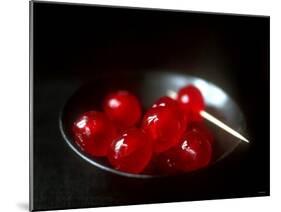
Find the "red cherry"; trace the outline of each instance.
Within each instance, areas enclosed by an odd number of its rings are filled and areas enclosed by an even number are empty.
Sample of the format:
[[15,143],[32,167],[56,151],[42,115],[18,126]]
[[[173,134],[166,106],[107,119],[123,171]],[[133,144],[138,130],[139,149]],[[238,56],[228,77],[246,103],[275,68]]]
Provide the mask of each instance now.
[[171,106],[174,107],[178,107],[178,105],[177,101],[176,101],[173,99],[167,96],[162,96],[164,97],[160,97],[153,105],[152,108],[161,107]]
[[149,109],[145,115],[142,123],[142,127],[147,134],[152,139],[153,143],[154,152],[158,153],[163,152],[170,148],[178,143],[185,129],[185,121],[183,117],[179,108],[175,106],[171,106],[167,105],[168,106],[163,106],[153,107]]
[[210,142],[205,136],[201,136],[200,132],[194,131],[188,131],[183,137],[178,145],[159,155],[157,159],[157,164],[158,169],[165,173],[172,174],[182,172],[187,172],[197,170],[201,168],[205,167],[210,163],[212,155],[212,150]]
[[103,108],[106,114],[116,125],[119,128],[123,129],[128,128],[133,126],[140,120],[141,114],[141,106],[139,101],[136,96],[127,91],[117,91],[117,92],[109,94],[105,99],[103,106]]
[[210,142],[205,137],[200,135],[200,133],[192,131],[188,131],[185,135],[181,141],[179,146],[177,147],[178,159],[178,168],[183,171],[191,171],[196,170],[202,168],[206,166],[210,163],[212,154],[212,150]]
[[191,120],[189,116],[187,115],[180,109],[178,101],[175,100],[170,97],[166,96],[162,96],[164,97],[160,97],[152,106],[152,108],[159,107],[171,107],[175,108],[173,109],[179,112],[176,113],[180,113],[180,115],[183,121],[183,123],[186,127],[189,124],[190,120]]
[[187,126],[188,131],[193,131],[201,134],[199,135],[202,136],[212,144],[214,143],[214,136],[211,132],[203,122],[191,122],[190,124],[189,122],[188,128]]
[[138,129],[130,129],[114,140],[111,145],[108,153],[108,157],[109,161],[114,168],[121,171],[132,173],[140,173],[145,169],[149,162],[152,156],[152,145],[151,141],[142,130]]
[[175,148],[170,148],[170,149],[160,154],[156,155],[153,161],[156,168],[155,169],[162,174],[176,174],[180,172],[179,168],[177,167],[179,166],[177,160],[177,151],[175,151]]
[[164,97],[160,97],[152,106],[152,108],[161,107],[169,107],[169,108],[173,107],[173,110],[178,111],[175,113],[180,113],[181,119],[182,117],[183,123],[186,127],[187,125],[190,121],[190,117],[188,116],[184,113],[180,109],[179,105],[177,101],[167,96],[162,96]]
[[81,149],[83,151],[93,156],[106,156],[110,144],[116,135],[116,129],[108,118],[103,113],[94,111],[90,111],[83,114],[74,122],[72,130],[73,130],[74,139],[76,143]]
[[199,113],[202,109],[203,111],[205,107],[203,96],[198,88],[192,85],[189,85],[179,90],[177,98],[180,106],[181,108],[188,117],[189,115],[190,119],[191,119],[195,121],[202,121],[202,117],[201,116]]

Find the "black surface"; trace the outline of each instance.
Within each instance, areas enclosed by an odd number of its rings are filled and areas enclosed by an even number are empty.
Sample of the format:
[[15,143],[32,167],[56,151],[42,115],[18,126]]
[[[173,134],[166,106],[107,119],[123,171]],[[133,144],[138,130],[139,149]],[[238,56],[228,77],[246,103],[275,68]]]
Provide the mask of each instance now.
[[[242,16],[135,9],[43,3],[35,2],[33,6],[34,17],[33,64],[34,90],[33,131],[31,135],[34,139],[33,184],[33,191],[34,200],[31,208],[36,210],[148,203],[195,200],[269,195],[269,29],[269,17]],[[131,179],[113,175],[97,169],[74,154],[65,143],[59,130],[59,114],[67,99],[82,85],[90,79],[105,74],[118,77],[121,71],[138,73],[148,71],[167,70],[192,74],[204,78],[219,85],[236,100],[246,116],[251,146],[243,157],[237,152],[223,162],[208,170],[183,176],[145,180],[141,179]],[[93,91],[98,91],[98,87],[93,87]]]

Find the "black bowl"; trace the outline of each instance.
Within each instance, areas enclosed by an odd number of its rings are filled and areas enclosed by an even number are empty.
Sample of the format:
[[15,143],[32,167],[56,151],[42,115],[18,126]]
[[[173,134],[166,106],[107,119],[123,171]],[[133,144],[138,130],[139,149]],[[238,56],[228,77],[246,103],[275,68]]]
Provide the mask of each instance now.
[[[200,89],[204,97],[206,104],[206,111],[225,123],[233,129],[243,135],[247,134],[245,119],[239,107],[224,90],[205,80],[197,77],[171,72],[146,72],[139,74],[121,73],[117,76],[103,76],[97,77],[79,88],[69,99],[66,103],[61,113],[59,121],[61,132],[66,142],[72,150],[82,158],[96,167],[122,176],[140,178],[152,178],[162,176],[158,174],[133,174],[119,171],[111,167],[106,158],[91,156],[81,150],[76,144],[73,139],[71,128],[72,124],[81,113],[91,110],[102,110],[101,105],[103,99],[107,93],[116,90],[128,90],[134,93],[140,100],[143,105],[143,111],[152,105],[155,100],[162,96],[167,95],[189,84],[193,84]],[[211,165],[221,161],[240,146],[247,146],[248,144],[233,136],[211,123],[207,122],[206,123],[212,131],[215,137],[213,156]],[[210,168],[211,166],[206,167]]]

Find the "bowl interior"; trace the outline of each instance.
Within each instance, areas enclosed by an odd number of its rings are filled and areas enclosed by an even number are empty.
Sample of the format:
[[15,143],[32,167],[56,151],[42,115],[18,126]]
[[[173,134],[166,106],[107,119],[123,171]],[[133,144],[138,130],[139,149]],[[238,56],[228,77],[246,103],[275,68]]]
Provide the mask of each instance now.
[[[192,84],[198,87],[201,91],[204,97],[206,104],[206,111],[214,116],[242,135],[246,135],[246,128],[244,116],[238,106],[224,90],[205,80],[197,77],[170,72],[146,72],[139,74],[134,74],[126,73],[115,76],[105,76],[97,77],[79,88],[69,99],[61,112],[60,120],[60,128],[65,141],[69,145],[72,150],[85,160],[97,167],[110,172],[128,177],[149,178],[159,176],[156,174],[132,174],[123,172],[113,169],[105,158],[97,157],[93,157],[80,150],[72,138],[71,125],[81,113],[91,110],[97,110],[102,111],[101,106],[104,96],[109,92],[122,89],[128,90],[134,93],[141,101],[143,108],[143,112],[152,105],[154,101],[160,97],[168,94],[172,91],[177,91],[185,85]],[[213,155],[212,164],[216,163],[232,153],[242,141],[226,132],[222,129],[213,124],[206,121],[206,123],[214,135],[215,139],[213,150]]]

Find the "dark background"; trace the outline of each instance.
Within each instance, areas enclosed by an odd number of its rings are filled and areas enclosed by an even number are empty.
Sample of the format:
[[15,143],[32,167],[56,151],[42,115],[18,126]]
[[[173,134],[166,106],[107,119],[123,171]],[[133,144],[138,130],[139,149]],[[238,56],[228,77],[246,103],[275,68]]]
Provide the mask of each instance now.
[[[31,208],[36,210],[101,206],[179,201],[258,196],[269,195],[269,30],[269,17],[245,16],[188,12],[108,7],[33,2],[31,6],[33,35],[33,58],[31,74],[33,75],[33,126],[31,136],[33,144],[31,167],[33,171]],[[175,177],[144,180],[124,178],[99,170],[73,153],[62,138],[59,128],[59,114],[65,103],[75,90],[91,78],[105,74],[109,74],[118,77],[120,72],[141,72],[148,71],[166,70],[191,74],[204,78],[223,88],[238,103],[245,115],[251,144],[247,152],[235,152],[225,160],[210,169],[201,172]]]

